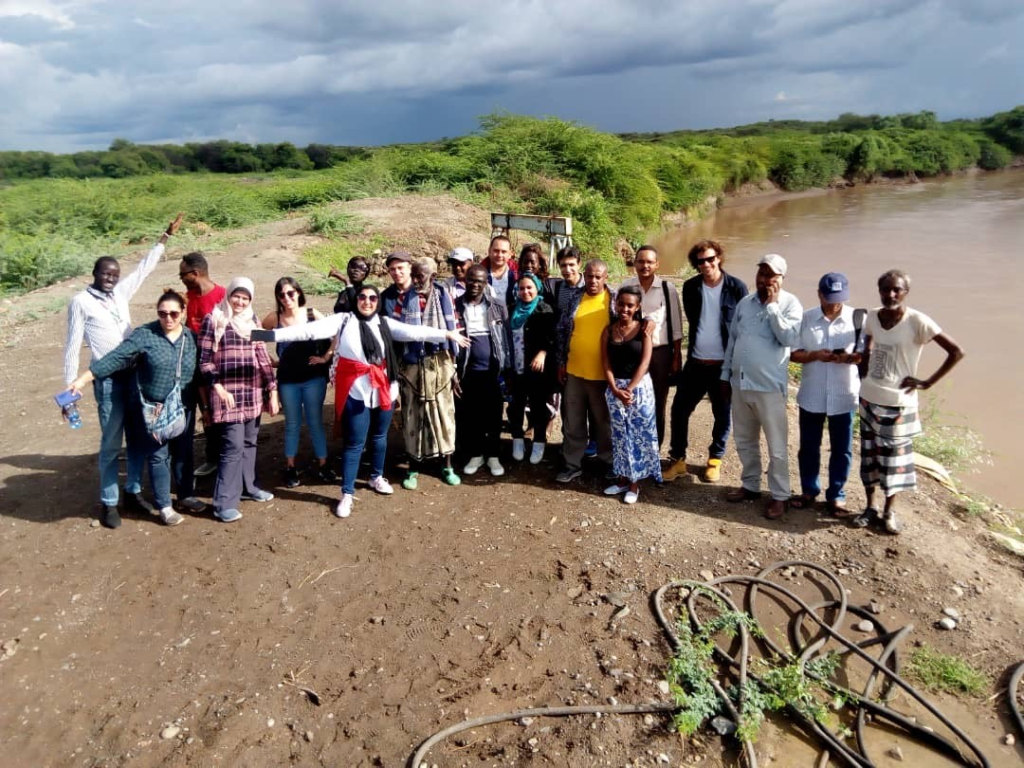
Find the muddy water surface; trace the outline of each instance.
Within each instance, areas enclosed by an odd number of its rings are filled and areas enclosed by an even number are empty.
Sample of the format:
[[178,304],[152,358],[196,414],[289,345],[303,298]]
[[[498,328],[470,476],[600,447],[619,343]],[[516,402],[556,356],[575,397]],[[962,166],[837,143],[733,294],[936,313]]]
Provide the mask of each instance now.
[[[844,271],[851,280],[852,305],[878,307],[876,277],[890,267],[909,271],[913,281],[908,304],[932,316],[965,350],[968,356],[923,400],[923,414],[934,404],[942,422],[968,424],[982,436],[986,448],[993,452],[991,462],[961,475],[967,486],[1009,506],[1024,507],[1024,483],[1020,482],[1024,453],[1021,431],[1024,426],[1024,360],[1022,298],[1024,291],[1024,171],[1017,170],[899,186],[873,186],[796,196],[746,199],[733,202],[705,221],[669,234],[660,243],[663,272],[684,268],[689,247],[699,238],[710,237],[722,242],[727,252],[727,269],[752,286],[758,257],[773,251],[785,256],[790,266],[785,288],[797,294],[806,308],[815,304],[817,281],[826,271]],[[922,377],[929,375],[941,361],[941,350],[930,344],[921,364]]]

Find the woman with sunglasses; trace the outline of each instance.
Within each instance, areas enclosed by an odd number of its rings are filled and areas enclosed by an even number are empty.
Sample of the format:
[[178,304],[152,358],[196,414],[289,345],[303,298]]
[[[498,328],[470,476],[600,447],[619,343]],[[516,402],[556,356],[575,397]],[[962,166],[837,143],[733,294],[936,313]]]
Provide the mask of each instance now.
[[[197,362],[197,347],[195,338],[191,331],[183,326],[186,299],[174,289],[166,289],[157,302],[157,320],[138,327],[130,336],[111,352],[92,362],[90,369],[72,382],[67,390],[76,394],[95,379],[105,379],[121,371],[135,369],[135,385],[131,387],[127,419],[129,427],[148,465],[156,508],[163,523],[171,527],[182,522],[183,518],[171,505],[171,475],[173,471],[180,507],[191,512],[201,512],[206,505],[194,497],[193,453],[192,449],[196,398],[193,377]],[[151,403],[164,403],[178,381],[187,416],[186,429],[182,434],[162,444],[157,443],[145,428],[139,394]]]
[[375,286],[363,284],[356,296],[356,311],[349,313],[339,313],[314,322],[285,328],[252,332],[252,339],[266,341],[297,341],[333,338],[334,373],[336,423],[340,420],[343,439],[341,498],[334,511],[337,517],[349,517],[354,502],[355,482],[361,455],[369,437],[371,446],[369,487],[377,493],[387,495],[393,493],[393,488],[383,475],[388,433],[398,392],[398,362],[393,347],[394,342],[453,342],[464,348],[470,342],[456,330],[444,331],[426,326],[412,326],[378,314],[379,292]]
[[[279,342],[277,346],[277,377],[279,397],[285,419],[285,486],[292,489],[300,484],[296,463],[302,423],[305,419],[319,464],[318,475],[322,482],[334,483],[338,479],[328,465],[328,451],[323,419],[323,405],[326,393],[329,374],[328,341],[301,341],[297,342]],[[314,308],[306,307],[305,293],[293,277],[282,277],[275,285],[276,310],[263,317],[262,328],[269,329],[296,326],[321,319],[323,315]]]

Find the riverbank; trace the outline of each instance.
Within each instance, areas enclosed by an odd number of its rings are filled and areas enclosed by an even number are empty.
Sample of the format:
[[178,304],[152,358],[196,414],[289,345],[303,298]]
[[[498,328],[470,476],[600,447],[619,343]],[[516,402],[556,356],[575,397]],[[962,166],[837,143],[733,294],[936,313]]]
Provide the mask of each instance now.
[[[721,485],[702,484],[692,475],[660,489],[645,487],[632,508],[603,496],[597,475],[568,486],[553,483],[555,444],[541,467],[512,466],[502,479],[476,475],[454,489],[427,475],[418,490],[381,498],[360,487],[353,517],[337,521],[329,512],[338,489],[311,482],[292,490],[280,487],[282,418],[265,419],[260,436],[258,477],[278,497],[268,504],[244,506],[244,519],[230,527],[194,514],[174,530],[131,516],[117,532],[91,526],[96,428],[91,398],[84,399],[85,428],[74,434],[61,424],[48,397],[59,389],[64,316],[55,310],[30,320],[22,305],[37,301],[32,293],[7,307],[22,320],[0,328],[0,341],[9,351],[0,364],[0,421],[5,424],[0,472],[0,643],[15,650],[0,661],[7,705],[0,714],[11,766],[244,764],[402,765],[425,736],[463,718],[540,705],[664,701],[660,688],[669,652],[647,607],[649,592],[671,579],[746,571],[783,559],[813,560],[841,573],[854,605],[878,604],[877,622],[891,629],[915,623],[910,640],[971,661],[990,681],[978,699],[933,696],[999,765],[1024,754],[1000,741],[1010,726],[997,684],[1020,653],[1024,610],[1021,562],[991,544],[982,517],[928,478],[905,504],[906,533],[898,539],[855,531],[816,512],[790,512],[783,521],[766,521],[755,504],[726,505],[721,494],[738,480],[738,461],[730,448]],[[730,765],[736,756],[707,730],[684,742],[660,716],[550,719],[477,729],[436,748],[430,764],[517,763],[536,755],[561,765],[656,765],[661,753],[673,764]],[[369,200],[338,206],[365,222],[360,237],[427,242],[440,249],[486,236],[486,210],[442,196]],[[210,252],[212,275],[221,283],[239,273],[255,279],[257,309],[266,310],[274,281],[289,272],[310,283],[301,254],[322,241],[298,218],[245,230],[234,244]],[[813,763],[815,752],[784,720],[770,719],[756,744],[764,763],[785,764],[792,755]],[[179,246],[175,245],[131,306],[136,323],[152,313],[153,290],[176,283]],[[909,756],[919,754],[898,734],[869,726],[879,752],[900,744]],[[43,303],[56,308],[84,283],[80,279],[46,289]],[[954,632],[934,626],[948,606],[963,618]],[[694,433],[708,434],[711,415],[703,405],[694,417]],[[815,600],[814,583],[798,575],[789,585]],[[614,621],[605,595],[631,608]],[[795,411],[790,413],[791,456],[796,457]],[[332,296],[311,296],[312,305],[328,310]],[[199,497],[209,499],[212,482],[199,485]],[[854,482],[850,504],[864,503]]]

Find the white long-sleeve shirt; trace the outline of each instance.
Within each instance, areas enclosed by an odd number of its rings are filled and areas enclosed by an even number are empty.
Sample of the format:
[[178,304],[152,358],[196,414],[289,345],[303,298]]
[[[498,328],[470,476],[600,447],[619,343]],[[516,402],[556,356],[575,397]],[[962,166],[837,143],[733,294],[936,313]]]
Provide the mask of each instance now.
[[80,352],[83,340],[90,349],[92,358],[98,360],[118,346],[132,331],[129,302],[155,268],[165,250],[164,244],[157,243],[131,274],[120,279],[110,296],[90,286],[73,297],[68,307],[67,335],[64,351],[64,375],[66,384],[70,384],[78,375]]
[[[358,319],[351,313],[338,313],[316,321],[274,330],[274,340],[287,342],[338,337],[335,346],[335,355],[366,364],[369,362],[363,353]],[[392,338],[400,342],[443,342],[446,338],[446,331],[430,327],[409,325],[388,317],[384,317],[375,314],[367,320],[367,324],[383,351],[384,343],[380,330],[380,321],[386,322]],[[362,401],[372,408],[379,407],[379,393],[371,386],[369,374],[364,374],[353,382],[349,396]],[[390,395],[393,402],[398,396],[398,381],[390,381]],[[397,372],[389,371],[389,376],[395,376]]]

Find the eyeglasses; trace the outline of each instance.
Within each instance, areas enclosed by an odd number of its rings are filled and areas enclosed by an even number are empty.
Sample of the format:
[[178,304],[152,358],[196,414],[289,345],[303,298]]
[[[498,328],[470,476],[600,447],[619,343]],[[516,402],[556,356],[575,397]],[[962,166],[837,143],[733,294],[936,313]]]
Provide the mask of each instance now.
[[362,301],[367,301],[371,303],[377,303],[379,299],[378,295],[372,294],[357,294],[357,300]]
[[695,258],[695,265],[699,267],[699,266],[713,262],[718,256],[711,256],[713,257],[699,258]]
[[297,291],[293,290],[283,291],[279,294],[279,298],[294,298],[298,295]]
[[181,311],[170,311],[158,310],[157,312],[159,319],[168,319],[177,320],[181,315]]
[[197,270],[190,270],[188,271],[179,273],[179,278],[183,278],[188,276],[190,275],[197,274]]

